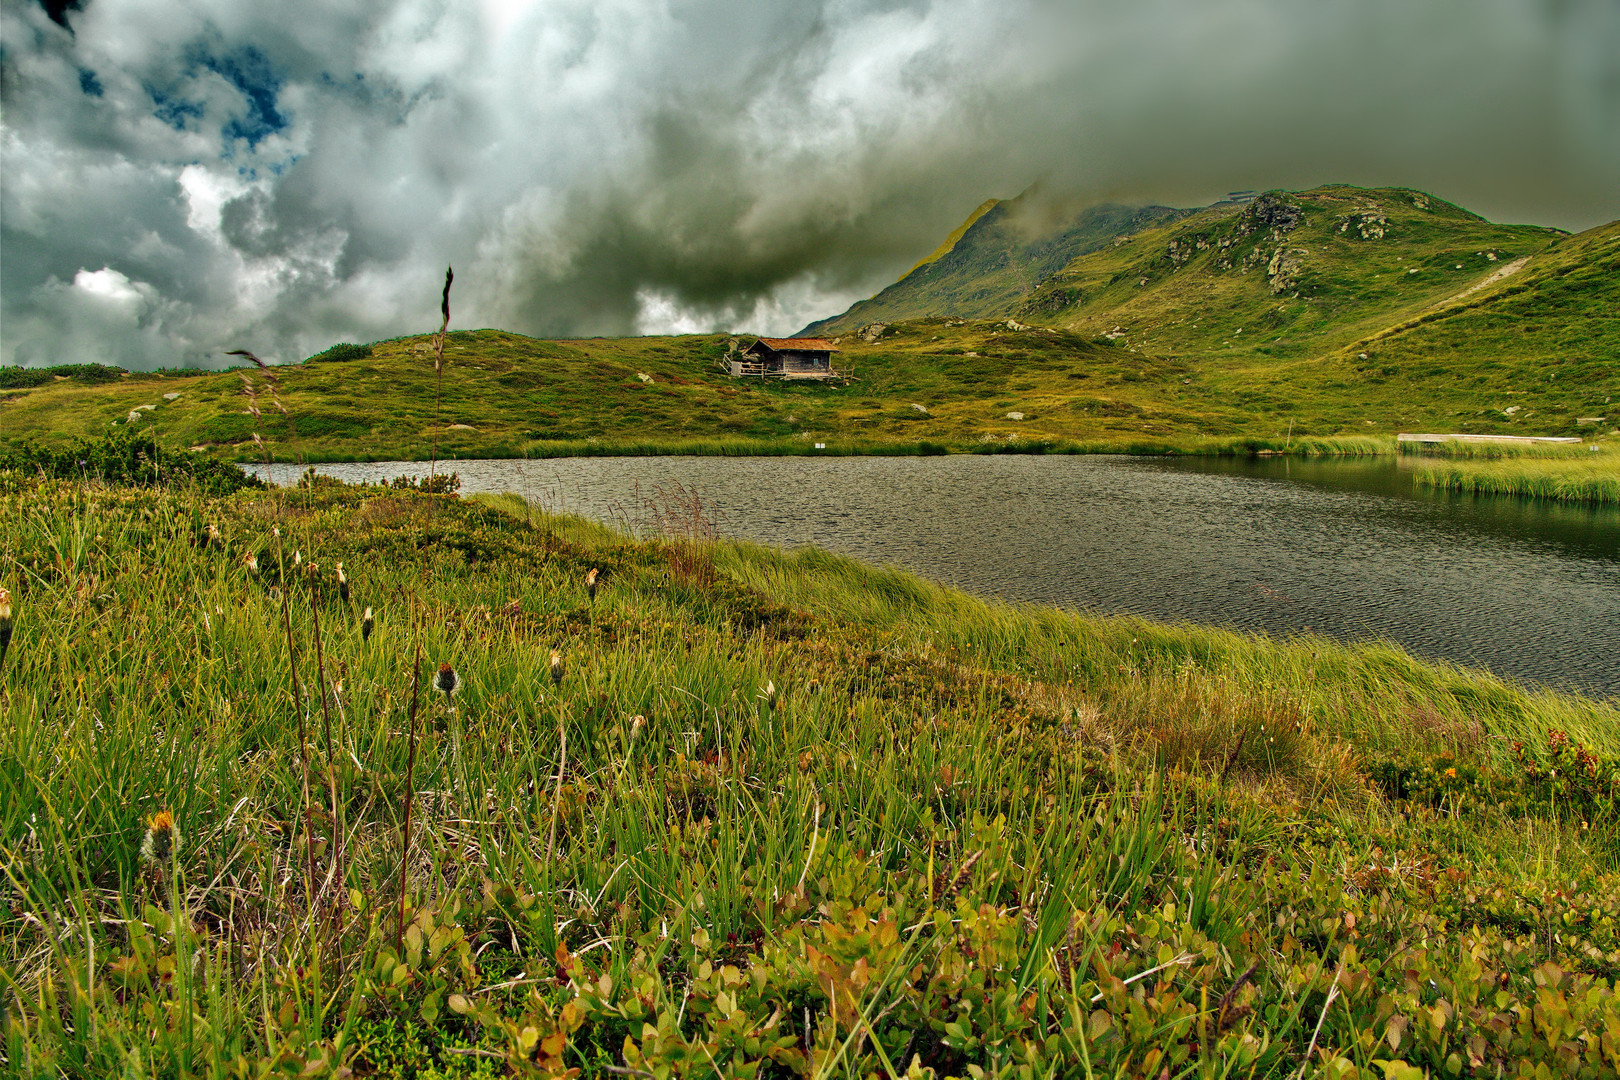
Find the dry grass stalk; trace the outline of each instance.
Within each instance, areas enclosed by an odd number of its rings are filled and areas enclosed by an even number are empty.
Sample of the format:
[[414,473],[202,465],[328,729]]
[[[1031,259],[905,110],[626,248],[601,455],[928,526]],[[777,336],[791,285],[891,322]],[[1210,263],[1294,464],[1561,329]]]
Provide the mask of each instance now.
[[414,768],[417,744],[417,718],[419,701],[421,654],[421,629],[419,613],[414,613],[413,618],[414,653],[409,718],[407,768],[403,812],[403,836],[400,866],[399,910],[396,931],[396,954],[403,957],[403,932],[406,920],[408,863],[410,851],[412,816],[414,796]]
[[334,832],[333,864],[338,880],[342,880],[342,843],[344,832],[337,786],[337,769],[331,721],[328,687],[324,657],[324,647],[315,588],[311,587],[309,593],[317,666],[318,684],[321,689],[324,735],[326,746],[328,786],[332,810],[332,824]]
[[295,710],[298,718],[300,753],[302,770],[301,789],[304,810],[306,858],[306,900],[312,912],[314,904],[314,845],[312,804],[309,780],[309,750],[302,688],[299,680],[287,589],[283,588],[279,590],[283,623],[287,644]]
[[[566,768],[566,759],[567,749],[565,724],[559,721],[560,758],[556,782],[554,789],[554,794],[549,836],[547,848],[546,863],[548,870],[553,864],[558,814],[559,816],[561,789]],[[554,674],[560,667],[556,653],[553,652]]]
[[434,340],[434,363],[436,379],[434,429],[432,453],[430,460],[430,480],[436,477],[436,465],[442,391],[443,358],[445,337],[450,316],[449,298],[453,277],[453,267],[447,267],[441,307],[442,313],[441,327]]

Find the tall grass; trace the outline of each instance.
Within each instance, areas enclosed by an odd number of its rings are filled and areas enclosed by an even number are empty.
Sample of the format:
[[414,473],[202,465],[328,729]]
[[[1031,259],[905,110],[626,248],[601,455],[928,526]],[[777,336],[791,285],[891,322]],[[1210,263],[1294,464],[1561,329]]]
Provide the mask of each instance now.
[[[1620,747],[1617,707],[1417,662],[1394,648],[1255,638],[994,604],[818,551],[783,552],[710,538],[695,505],[644,539],[521,504],[326,484],[225,498],[0,476],[1,583],[15,595],[14,639],[0,678],[1,969],[7,1066],[22,1075],[402,1075],[440,1073],[867,1076],[933,1068],[937,1075],[1215,1075],[1237,1063],[1252,1075],[1339,1074],[1392,1058],[1437,1070],[1469,1046],[1482,1067],[1612,1068],[1620,841],[1586,781],[1553,791],[1527,767],[1575,740],[1602,770]],[[309,563],[346,566],[355,600],[380,612],[369,641],[323,574],[250,575],[239,556],[271,547],[281,526]],[[300,733],[327,707],[332,753],[313,759],[336,810],[306,796]],[[186,843],[160,876],[139,854],[147,819],[170,810]],[[464,684],[457,695],[415,696],[412,657],[452,661]],[[1551,1041],[1535,1024],[1560,1016]]]
[[1443,442],[1425,443],[1399,442],[1398,449],[1401,454],[1416,457],[1492,461],[1526,459],[1584,459],[1597,445],[1600,453],[1608,452],[1603,444],[1469,441],[1460,439],[1449,439]]
[[[322,483],[220,498],[183,483],[142,491],[0,471],[0,593],[13,599],[0,682],[0,1037],[7,1070],[26,1076],[760,1075],[765,1076],[1346,1076],[1619,1070],[1620,705],[1524,688],[1381,646],[1264,638],[996,604],[815,550],[787,552],[719,540],[703,503],[681,489],[654,494],[644,536],[545,513],[518,500]],[[1390,454],[1388,439],[914,442],[903,452]],[[705,453],[894,453],[896,444],[720,439],[639,447]],[[435,354],[431,471],[437,472],[450,273]],[[243,377],[255,422],[261,393],[284,414],[277,375],[247,353],[264,385]],[[422,694],[422,664],[457,674]],[[597,453],[601,443],[549,443],[533,449]],[[326,568],[349,567],[346,596]]]
[[1430,463],[1424,461],[1414,466],[1414,478],[1420,486],[1472,494],[1509,496],[1611,505],[1620,504],[1620,454],[1605,446],[1595,452],[1584,447],[1575,452]]

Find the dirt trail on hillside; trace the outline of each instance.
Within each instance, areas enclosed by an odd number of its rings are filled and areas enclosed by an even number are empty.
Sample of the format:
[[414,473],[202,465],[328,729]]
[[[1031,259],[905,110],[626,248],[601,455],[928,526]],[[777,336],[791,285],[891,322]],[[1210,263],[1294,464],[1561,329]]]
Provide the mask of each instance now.
[[1434,304],[1433,308],[1440,308],[1457,303],[1469,296],[1521,270],[1530,261],[1530,256],[1525,256],[1503,266],[1468,288]]

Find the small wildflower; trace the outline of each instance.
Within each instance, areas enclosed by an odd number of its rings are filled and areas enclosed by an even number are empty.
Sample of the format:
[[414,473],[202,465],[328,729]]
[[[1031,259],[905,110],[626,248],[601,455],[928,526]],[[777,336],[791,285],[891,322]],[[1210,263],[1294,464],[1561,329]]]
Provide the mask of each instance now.
[[336,578],[338,585],[340,598],[344,604],[349,602],[350,596],[349,583],[343,569],[343,563],[339,560],[335,565]]
[[459,675],[448,662],[441,663],[433,682],[433,687],[443,693],[447,699],[458,691],[462,685]]
[[140,855],[146,861],[160,865],[166,864],[180,852],[180,836],[171,812],[162,809],[147,820],[147,828],[140,849]]
[[12,635],[13,627],[11,597],[8,590],[0,587],[0,666],[2,668]]
[[361,623],[361,630],[363,642],[368,641],[373,631],[373,615],[372,608],[368,606],[364,611]]
[[597,582],[599,570],[594,567],[588,571],[585,577],[585,584],[590,601],[593,606],[597,588]]
[[550,657],[550,674],[554,685],[559,684],[563,677],[564,670],[562,658],[558,651],[552,649]]

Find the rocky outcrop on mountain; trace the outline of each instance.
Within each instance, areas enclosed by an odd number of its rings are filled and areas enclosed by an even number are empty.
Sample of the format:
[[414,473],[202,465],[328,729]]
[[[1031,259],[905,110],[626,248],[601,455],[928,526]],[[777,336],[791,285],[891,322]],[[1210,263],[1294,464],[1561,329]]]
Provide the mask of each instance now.
[[1358,237],[1365,240],[1383,239],[1389,227],[1388,216],[1376,207],[1361,207],[1345,215],[1338,220],[1337,229],[1339,233]]
[[1243,234],[1268,233],[1273,240],[1278,240],[1299,226],[1305,220],[1301,208],[1274,193],[1269,192],[1259,196],[1247,205],[1239,220],[1238,231]]
[[1287,248],[1279,247],[1271,257],[1266,270],[1271,292],[1276,295],[1293,290],[1297,286],[1309,252],[1302,248]]

